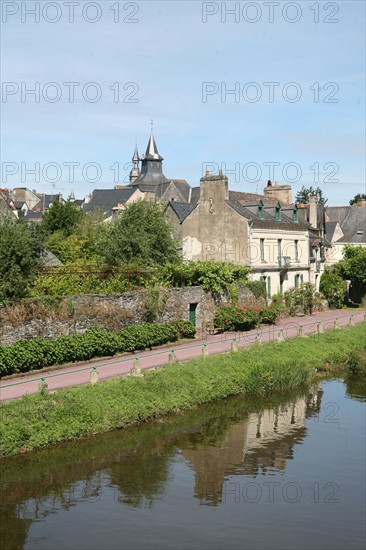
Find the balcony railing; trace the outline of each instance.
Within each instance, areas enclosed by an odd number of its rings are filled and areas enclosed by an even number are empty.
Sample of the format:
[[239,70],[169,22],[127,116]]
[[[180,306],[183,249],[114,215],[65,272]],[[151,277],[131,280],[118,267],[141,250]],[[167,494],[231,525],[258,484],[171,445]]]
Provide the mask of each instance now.
[[290,267],[291,263],[291,257],[289,256],[279,256],[278,259],[278,266],[281,268],[285,269]]

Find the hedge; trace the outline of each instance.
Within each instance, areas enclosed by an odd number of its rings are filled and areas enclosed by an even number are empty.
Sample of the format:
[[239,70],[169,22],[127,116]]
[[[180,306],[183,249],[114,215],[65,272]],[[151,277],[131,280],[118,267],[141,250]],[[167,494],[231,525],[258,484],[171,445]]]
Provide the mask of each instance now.
[[172,323],[162,324],[150,324],[130,326],[118,331],[109,331],[98,329],[90,329],[83,334],[78,334],[70,336],[61,336],[53,340],[38,339],[22,340],[11,346],[0,346],[0,376],[8,375],[40,369],[54,365],[78,361],[86,361],[96,357],[103,357],[125,352],[132,352],[136,350],[141,350],[176,341],[180,338],[193,338],[196,330],[190,321],[177,321]]

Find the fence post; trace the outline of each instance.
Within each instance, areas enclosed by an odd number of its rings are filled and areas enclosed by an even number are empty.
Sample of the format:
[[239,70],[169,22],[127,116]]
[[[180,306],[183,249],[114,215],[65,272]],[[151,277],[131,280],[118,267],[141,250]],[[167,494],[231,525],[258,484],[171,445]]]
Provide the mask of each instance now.
[[279,342],[283,342],[285,340],[284,336],[283,329],[280,329],[277,337],[277,341]]
[[338,318],[339,317],[335,318],[334,323],[334,329],[338,329],[340,328],[339,326],[339,322]]
[[90,384],[92,384],[93,385],[97,383],[99,379],[99,375],[96,369],[96,367],[92,367],[92,369],[90,373]]
[[322,322],[318,322],[317,325],[317,333],[319,334],[324,332]]
[[131,375],[134,376],[138,376],[136,377],[142,376],[141,371],[141,369],[138,356],[135,360],[135,361],[132,366],[131,371]]
[[177,358],[174,350],[172,350],[169,355],[168,363],[169,362],[171,364],[175,364],[177,362]]
[[41,381],[39,385],[39,392],[49,391],[48,390],[48,386],[46,382],[45,383],[45,378],[43,377],[42,376]]
[[231,352],[238,352],[238,346],[236,338],[235,337],[232,341],[231,346]]
[[203,346],[202,353],[203,357],[207,357],[208,355],[208,349],[207,344],[204,344]]
[[354,321],[354,315],[351,315],[350,318],[349,325],[353,325],[355,324]]
[[256,339],[257,340],[255,340],[257,344],[261,344],[262,342],[262,335],[260,330],[257,330]]

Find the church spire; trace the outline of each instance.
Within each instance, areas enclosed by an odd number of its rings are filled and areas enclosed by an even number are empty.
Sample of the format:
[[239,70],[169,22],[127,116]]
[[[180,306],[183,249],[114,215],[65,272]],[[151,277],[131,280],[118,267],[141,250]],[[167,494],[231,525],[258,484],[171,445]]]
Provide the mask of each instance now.
[[153,123],[151,120],[151,132],[150,137],[145,154],[144,158],[146,159],[155,160],[163,160],[163,158],[159,155],[154,137],[153,130]]
[[130,182],[134,182],[139,176],[140,174],[139,161],[140,161],[138,153],[137,144],[135,146],[134,153],[132,158],[133,166],[130,172],[129,177]]
[[162,166],[163,157],[159,153],[156,144],[153,132],[153,123],[151,127],[151,132],[145,155],[142,158],[141,170],[137,178],[130,180],[132,185],[144,184],[145,185],[158,185],[170,181],[163,175]]

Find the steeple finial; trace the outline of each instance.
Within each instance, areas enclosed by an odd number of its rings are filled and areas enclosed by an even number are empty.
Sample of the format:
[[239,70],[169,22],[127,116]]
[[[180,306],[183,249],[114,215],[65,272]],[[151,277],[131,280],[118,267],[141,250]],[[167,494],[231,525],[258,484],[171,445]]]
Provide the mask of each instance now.
[[150,123],[151,125],[151,134],[153,134],[153,129],[154,123],[152,118]]
[[138,153],[137,144],[138,143],[135,143],[135,147],[133,157],[132,156],[133,166],[129,175],[130,182],[134,181],[139,177],[140,173],[139,161],[140,161]]

